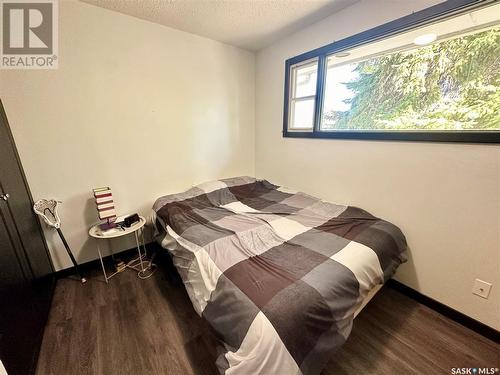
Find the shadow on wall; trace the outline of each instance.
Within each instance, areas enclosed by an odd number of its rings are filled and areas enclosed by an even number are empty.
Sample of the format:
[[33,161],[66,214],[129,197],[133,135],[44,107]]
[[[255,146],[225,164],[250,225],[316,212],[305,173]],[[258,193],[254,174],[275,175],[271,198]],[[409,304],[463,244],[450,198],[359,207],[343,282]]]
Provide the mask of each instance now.
[[[81,193],[73,196],[64,200],[60,206],[58,212],[61,219],[61,228],[72,251],[78,263],[84,263],[98,258],[97,245],[98,241],[103,255],[104,256],[124,250],[134,248],[136,245],[134,236],[130,235],[123,237],[115,238],[111,240],[96,240],[88,235],[89,228],[99,222],[94,197],[89,193]],[[49,227],[42,222],[45,238],[50,251],[53,262],[56,269],[61,268],[70,267],[71,263],[69,258],[58,235],[54,229]],[[152,208],[153,202],[142,205],[137,212],[147,218],[147,222],[144,237],[145,243],[151,242],[153,237],[153,227],[151,219]]]
[[[413,259],[412,248],[409,246],[406,253],[407,257],[407,262],[401,265],[398,269],[393,277],[395,279],[403,282],[414,289],[419,290],[420,286]],[[399,277],[399,275],[404,275],[404,277]]]
[[[89,195],[90,196],[86,199],[83,211],[83,220],[85,224],[84,230],[88,231],[89,228],[98,222],[98,218],[95,200],[94,197]],[[87,234],[79,252],[79,262],[85,262],[96,258],[98,254],[96,246],[95,239],[93,239]],[[101,251],[106,254],[108,253],[108,247],[101,245]]]
[[[103,256],[110,255],[111,253],[115,253],[136,247],[135,237],[132,234],[122,237],[104,240],[92,238],[88,235],[88,229],[97,223],[101,222],[103,221],[98,219],[95,201],[93,197],[91,197],[86,200],[83,212],[83,218],[85,225],[84,232],[85,230],[85,239],[81,246],[79,253],[79,258],[84,262],[98,258],[97,241],[99,241],[99,245]],[[147,242],[146,237],[144,242]]]
[[[80,194],[64,200],[58,207],[58,211],[61,221],[61,229],[78,263],[82,263],[90,259],[92,253],[96,253],[95,248],[90,249],[91,246],[87,246],[88,240],[82,246],[78,246],[75,240],[78,236],[85,235],[90,227],[95,223],[97,218],[94,200],[85,194]],[[54,265],[59,266],[70,265],[70,261],[61,241],[55,230],[42,223],[44,230],[45,237],[48,246],[51,251],[51,255]],[[74,215],[74,208],[80,206],[82,201],[85,201],[83,212],[83,227],[77,233],[69,228],[77,228],[81,226],[78,222],[78,215]]]

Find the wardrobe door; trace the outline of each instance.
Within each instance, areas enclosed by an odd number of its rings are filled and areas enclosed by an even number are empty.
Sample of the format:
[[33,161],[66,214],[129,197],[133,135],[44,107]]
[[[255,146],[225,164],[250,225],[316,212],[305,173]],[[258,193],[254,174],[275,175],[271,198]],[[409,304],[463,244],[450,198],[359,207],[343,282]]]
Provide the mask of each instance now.
[[31,284],[22,266],[22,261],[18,255],[19,240],[10,234],[8,228],[12,224],[5,209],[6,203],[0,199],[0,302],[0,357],[9,375],[33,373],[36,363],[36,357],[39,350],[40,332],[43,332],[42,318],[38,311],[36,299]]
[[0,297],[0,357],[9,375],[34,374],[38,354],[50,306],[54,283],[53,270],[39,222],[32,209],[33,203],[1,101],[0,102]]
[[53,271],[41,230],[40,224],[36,216],[33,211],[33,204],[32,199],[17,152],[4,109],[0,100],[0,181],[5,194],[9,194],[9,198],[6,202],[11,213],[17,230],[27,257],[34,279],[44,278],[53,273]]

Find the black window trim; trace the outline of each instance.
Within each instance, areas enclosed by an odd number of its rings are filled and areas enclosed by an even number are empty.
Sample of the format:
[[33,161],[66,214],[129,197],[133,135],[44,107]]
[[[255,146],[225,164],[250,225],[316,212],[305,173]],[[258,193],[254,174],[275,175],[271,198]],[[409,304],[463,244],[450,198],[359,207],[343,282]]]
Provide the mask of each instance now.
[[[500,131],[493,130],[481,131],[366,131],[319,131],[323,97],[327,56],[336,53],[407,31],[476,9],[496,2],[498,0],[448,0],[441,3],[384,24],[288,59],[285,62],[284,105],[283,116],[283,137],[300,138],[321,138],[375,140],[413,141],[436,142],[496,143],[500,143]],[[297,131],[288,129],[290,84],[290,74],[292,66],[316,58],[318,59],[318,66],[314,120],[314,126],[312,131]]]

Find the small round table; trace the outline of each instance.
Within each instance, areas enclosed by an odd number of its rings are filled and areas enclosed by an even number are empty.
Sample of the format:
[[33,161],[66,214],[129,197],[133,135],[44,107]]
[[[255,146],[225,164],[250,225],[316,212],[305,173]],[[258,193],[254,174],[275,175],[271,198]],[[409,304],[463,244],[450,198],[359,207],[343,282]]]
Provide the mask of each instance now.
[[[99,228],[99,224],[92,226],[89,230],[89,235],[97,240],[97,248],[103,272],[106,283],[114,276],[123,270],[118,270],[108,276],[105,269],[102,255],[98,240],[105,239],[110,239],[125,236],[134,233],[135,237],[138,254],[138,257],[129,262],[125,266],[125,268],[133,269],[143,274],[146,269],[144,266],[143,261],[146,255],[146,249],[144,243],[144,237],[143,228],[146,222],[145,217],[139,216],[140,220],[132,225],[128,228],[122,228],[118,227],[107,231],[103,231]],[[141,241],[139,241],[139,231],[141,235]],[[141,251],[141,245],[143,249],[144,253],[143,255]]]

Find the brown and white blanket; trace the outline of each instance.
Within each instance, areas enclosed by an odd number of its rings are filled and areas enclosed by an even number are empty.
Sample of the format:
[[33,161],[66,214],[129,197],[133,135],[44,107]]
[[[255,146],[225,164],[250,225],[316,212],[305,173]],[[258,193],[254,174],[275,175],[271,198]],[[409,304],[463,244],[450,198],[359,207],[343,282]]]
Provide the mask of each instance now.
[[405,259],[406,241],[400,230],[391,223],[377,218],[359,208],[329,203],[300,192],[294,192],[262,180],[245,177],[239,177],[201,184],[183,193],[165,196],[158,199],[153,207],[163,233],[160,238],[162,245],[169,250],[196,311],[209,322],[226,348],[217,361],[220,372],[228,374],[316,374],[320,372],[332,354],[347,338],[351,330],[354,313],[370,290],[392,276],[397,268]]

